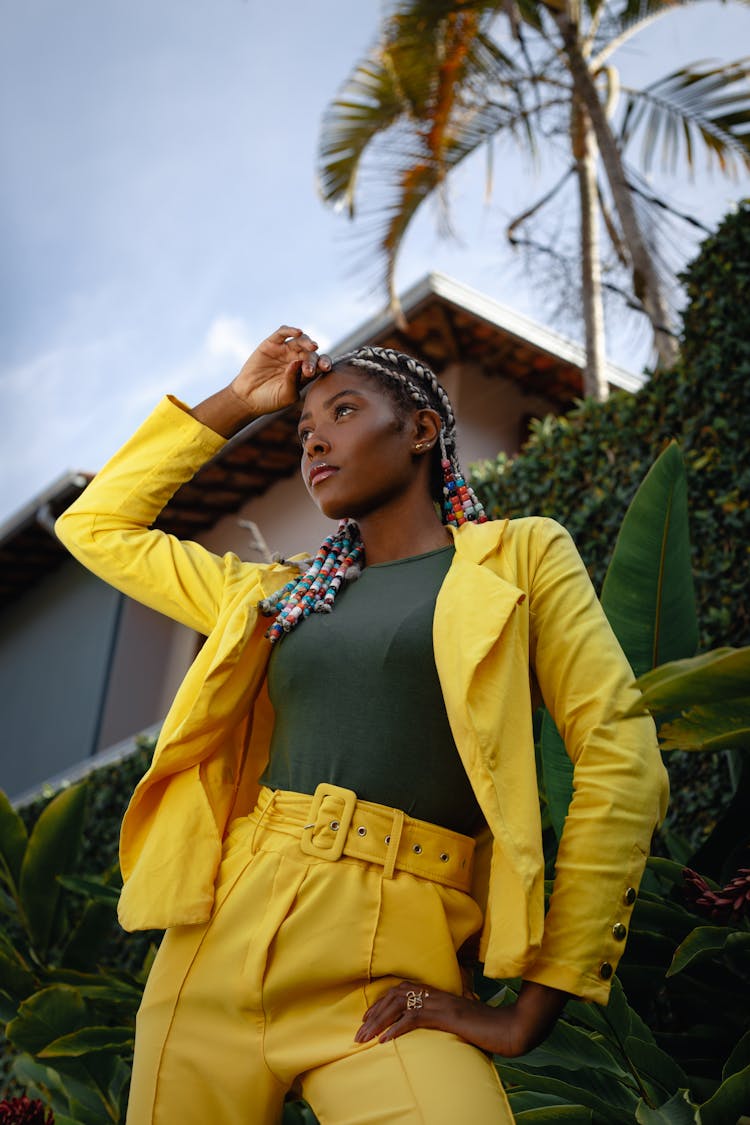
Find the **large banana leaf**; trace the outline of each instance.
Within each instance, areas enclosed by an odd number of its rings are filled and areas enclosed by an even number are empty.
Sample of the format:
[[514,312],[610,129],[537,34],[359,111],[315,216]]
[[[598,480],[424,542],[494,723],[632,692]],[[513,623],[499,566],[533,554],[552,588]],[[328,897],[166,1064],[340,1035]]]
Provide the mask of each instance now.
[[671,442],[657,459],[639,488],[624,518],[602,589],[601,600],[610,623],[636,675],[640,676],[663,663],[693,655],[697,647],[698,631],[691,563],[686,474],[681,453],[676,442]]
[[663,749],[706,750],[744,749],[750,747],[750,646],[742,649],[722,648],[689,659],[673,661],[639,678],[638,684],[643,694],[626,714],[635,715],[649,711],[656,716],[665,715],[671,719],[661,725],[659,733]]
[[630,708],[626,715],[636,715],[649,711],[655,715],[675,712],[698,704],[723,702],[729,705],[750,697],[750,646],[739,649],[724,647],[690,658],[672,661],[639,677],[637,682],[642,694],[640,699]]
[[41,813],[29,838],[21,867],[19,885],[21,902],[29,932],[30,941],[37,954],[43,959],[56,937],[56,926],[62,890],[57,877],[73,872],[81,841],[86,794],[85,782],[60,792]]
[[642,1100],[636,1110],[635,1121],[640,1125],[695,1125],[699,1120],[697,1108],[690,1102],[687,1090],[681,1089],[668,1100],[658,1107],[653,1107]]
[[731,1122],[744,1125],[750,1105],[750,1066],[746,1066],[743,1070],[733,1074],[725,1080],[711,1098],[700,1106],[700,1125],[726,1125]]

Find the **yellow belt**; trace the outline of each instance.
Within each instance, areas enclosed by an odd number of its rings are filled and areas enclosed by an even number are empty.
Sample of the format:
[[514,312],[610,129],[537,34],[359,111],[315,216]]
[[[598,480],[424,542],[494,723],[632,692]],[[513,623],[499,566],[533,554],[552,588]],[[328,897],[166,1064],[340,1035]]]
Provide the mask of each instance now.
[[274,814],[267,820],[264,812],[277,812],[285,819],[287,832],[290,821],[299,823],[300,849],[306,854],[333,861],[345,856],[383,865],[385,877],[392,877],[395,871],[404,871],[465,892],[470,889],[475,842],[472,838],[431,823],[407,816],[400,810],[358,799],[354,791],[328,783],[320,783],[312,798],[303,794],[264,790],[259,806],[266,807],[260,818],[271,828]]

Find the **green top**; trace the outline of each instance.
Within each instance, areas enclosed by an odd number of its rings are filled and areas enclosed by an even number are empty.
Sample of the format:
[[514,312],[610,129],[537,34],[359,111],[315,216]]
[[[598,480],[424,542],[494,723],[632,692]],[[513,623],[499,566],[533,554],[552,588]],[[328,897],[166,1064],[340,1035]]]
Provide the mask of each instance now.
[[408,814],[467,834],[475,832],[482,816],[451,734],[433,654],[432,625],[437,594],[453,559],[454,547],[448,546],[421,555],[366,567],[358,579],[341,587],[332,614],[312,614],[275,647],[269,664],[268,687],[276,717],[269,762],[261,781],[272,788],[312,793],[322,780],[351,789],[362,799],[401,809]]

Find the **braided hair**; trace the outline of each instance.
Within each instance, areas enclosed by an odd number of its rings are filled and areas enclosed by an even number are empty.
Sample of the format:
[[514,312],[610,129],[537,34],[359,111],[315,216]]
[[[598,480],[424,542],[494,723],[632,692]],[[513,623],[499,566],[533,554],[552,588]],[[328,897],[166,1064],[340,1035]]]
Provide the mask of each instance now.
[[[412,357],[392,349],[365,346],[335,358],[333,367],[353,367],[380,381],[403,410],[430,408],[439,414],[442,424],[439,437],[439,469],[442,523],[458,527],[467,522],[485,522],[487,517],[471,486],[467,484],[456,455],[456,424],[452,406],[446,392],[431,369]],[[324,540],[313,559],[304,564],[301,574],[258,605],[262,614],[276,618],[265,634],[274,644],[312,612],[332,612],[336,595],[342,584],[358,575],[364,549],[357,524],[350,519],[342,519],[336,531]]]

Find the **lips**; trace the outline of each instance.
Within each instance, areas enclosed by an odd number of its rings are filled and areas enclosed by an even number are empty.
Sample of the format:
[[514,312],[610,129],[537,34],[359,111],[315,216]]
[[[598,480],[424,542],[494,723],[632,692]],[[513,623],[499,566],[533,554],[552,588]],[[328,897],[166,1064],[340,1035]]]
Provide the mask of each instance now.
[[330,476],[334,475],[338,470],[337,466],[333,466],[326,463],[319,463],[311,468],[308,475],[308,483],[311,488]]

